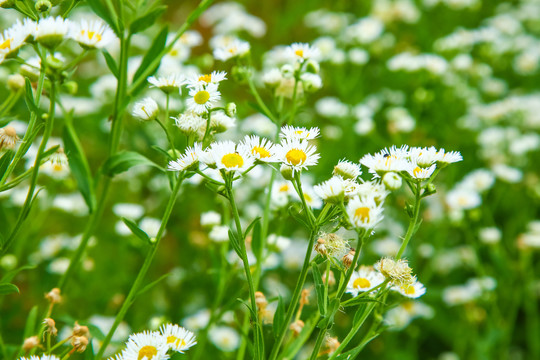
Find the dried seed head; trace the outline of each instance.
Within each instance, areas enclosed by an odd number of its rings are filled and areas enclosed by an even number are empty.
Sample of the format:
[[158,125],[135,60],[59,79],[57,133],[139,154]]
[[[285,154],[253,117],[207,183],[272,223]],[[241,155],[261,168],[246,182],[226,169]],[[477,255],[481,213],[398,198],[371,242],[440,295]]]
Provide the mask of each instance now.
[[346,268],[348,268],[352,265],[354,258],[355,254],[355,250],[351,248],[349,252],[345,255],[343,256],[342,261],[342,262]]
[[323,256],[327,256],[328,252],[326,245],[326,241],[322,238],[320,238],[317,241],[316,245],[315,243],[315,251],[321,255]]
[[255,294],[255,301],[257,306],[260,311],[264,310],[268,304],[268,302],[265,296],[262,292],[258,291]]
[[80,353],[84,352],[85,351],[89,341],[87,337],[83,336],[73,336],[71,340],[71,344],[75,350],[76,351]]
[[394,284],[402,287],[412,285],[416,281],[416,277],[412,273],[412,268],[410,268],[406,260],[400,259],[396,261],[390,258],[382,258],[374,267],[383,274],[386,278],[391,280]]
[[304,323],[302,320],[297,320],[291,324],[290,327],[291,332],[292,330],[293,336],[298,336],[302,330],[305,324]]
[[26,338],[23,343],[23,345],[22,347],[25,352],[27,352],[39,346],[40,345],[40,341],[38,337],[36,336],[31,336],[33,337]]
[[55,321],[51,318],[45,318],[43,321],[44,326],[45,324],[45,332],[50,334],[54,336],[57,336],[58,332],[57,328],[55,326]]
[[348,252],[349,246],[347,241],[337,234],[333,233],[323,233],[320,238],[324,239],[328,254],[328,256],[333,256],[338,258],[342,256]]
[[337,350],[340,345],[340,343],[337,338],[338,337],[332,337],[328,336],[325,338],[325,342],[324,344],[328,354],[332,354],[333,353]]
[[80,336],[89,337],[89,335],[90,335],[88,327],[86,326],[79,325],[78,322],[75,322],[73,329],[72,335],[82,337]]
[[0,150],[7,149],[14,149],[15,146],[19,139],[15,129],[11,126],[5,126],[4,128],[0,128]]
[[53,288],[50,292],[45,295],[45,298],[52,304],[57,304],[61,302],[62,301],[61,292],[59,288]]

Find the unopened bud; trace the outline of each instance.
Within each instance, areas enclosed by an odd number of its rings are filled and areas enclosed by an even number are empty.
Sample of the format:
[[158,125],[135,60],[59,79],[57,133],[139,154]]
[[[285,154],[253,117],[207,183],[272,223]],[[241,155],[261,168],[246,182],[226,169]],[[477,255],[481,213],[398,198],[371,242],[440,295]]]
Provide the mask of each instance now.
[[303,329],[305,324],[304,323],[302,320],[297,320],[291,324],[289,328],[292,332],[294,337],[295,336],[298,336],[301,332]]
[[426,187],[423,196],[428,196],[433,194],[436,193],[436,188],[434,184],[433,183],[429,183]]
[[318,74],[320,70],[320,66],[319,63],[313,60],[308,60],[306,63],[305,67],[305,71],[309,73],[316,74]]
[[25,352],[28,352],[33,349],[39,346],[40,342],[39,338],[36,336],[31,336],[33,337],[26,338],[23,343],[23,345],[22,347]]
[[5,0],[7,1],[3,1],[0,5],[0,7],[7,9],[13,8],[15,3],[15,0]]
[[228,103],[225,107],[225,111],[226,115],[230,117],[234,117],[236,115],[237,107],[236,109],[236,104],[231,102],[232,103]]
[[39,12],[49,12],[52,7],[52,5],[50,1],[48,0],[39,0],[35,5],[35,9]]
[[325,342],[324,344],[328,354],[332,354],[339,348],[340,344],[340,343],[337,338],[338,337],[331,337],[329,336],[325,338]]
[[17,92],[25,87],[25,80],[23,76],[19,74],[14,74],[9,76],[8,75],[7,84],[10,91]]
[[52,304],[57,304],[61,302],[62,301],[61,292],[59,288],[53,288],[50,292],[45,295],[45,298]]
[[280,70],[283,77],[288,78],[292,78],[294,75],[295,70],[294,69],[292,65],[286,64],[287,65],[283,65]]
[[64,65],[64,63],[59,59],[53,56],[48,56],[46,60],[47,62],[48,67],[54,69],[54,70],[58,70],[62,68]]
[[78,91],[78,86],[77,82],[73,81],[69,81],[62,84],[62,86],[68,94],[73,95],[75,95]]
[[308,304],[309,304],[309,300],[310,290],[306,289],[303,289],[301,293],[300,306],[302,306]]
[[288,165],[284,164],[282,164],[280,168],[280,171],[284,179],[291,181],[294,179],[294,171],[292,167]]
[[354,258],[355,254],[355,250],[354,249],[350,249],[349,253],[343,256],[342,261],[342,262],[346,268],[348,268],[352,265]]
[[400,188],[402,184],[402,177],[397,174],[393,172],[387,172],[383,177],[383,182],[386,188],[390,190],[396,190]]

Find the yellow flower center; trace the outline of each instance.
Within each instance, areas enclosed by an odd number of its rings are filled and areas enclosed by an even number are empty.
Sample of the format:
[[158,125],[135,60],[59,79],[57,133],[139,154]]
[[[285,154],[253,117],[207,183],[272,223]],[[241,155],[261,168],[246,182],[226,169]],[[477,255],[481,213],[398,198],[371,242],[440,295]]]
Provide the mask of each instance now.
[[298,57],[303,57],[304,55],[304,51],[301,49],[299,49],[295,51],[295,55],[300,56]]
[[232,168],[237,167],[239,168],[243,166],[244,162],[243,157],[236,153],[231,153],[223,156],[221,161],[223,165],[227,168]]
[[186,345],[186,343],[184,340],[172,335],[167,337],[167,343],[169,344],[174,343],[176,347],[182,347]]
[[309,194],[305,194],[304,192],[303,196],[304,194],[304,199],[305,199],[307,203],[311,203],[313,199],[312,198]]
[[141,360],[146,357],[147,359],[151,359],[155,356],[157,355],[157,351],[156,347],[149,345],[145,345],[147,346],[143,346],[139,351],[138,358],[138,360]]
[[415,294],[415,289],[413,285],[408,285],[410,286],[403,286],[402,289],[407,295],[411,295]]
[[170,55],[174,57],[178,55],[178,50],[174,49],[173,49],[169,52],[169,56]]
[[285,184],[283,185],[279,188],[280,193],[281,192],[287,192],[289,190],[289,186],[287,184]]
[[198,81],[203,81],[207,83],[210,83],[212,79],[211,76],[211,74],[207,74],[200,76],[198,79]]
[[307,157],[306,153],[304,151],[297,149],[292,149],[287,152],[286,157],[287,160],[290,164],[297,165],[304,163]]
[[354,215],[356,218],[360,218],[363,221],[369,221],[369,219],[370,209],[367,207],[360,207],[356,209]]
[[422,174],[422,169],[420,167],[416,167],[413,171],[413,176],[416,177],[417,177]]
[[204,104],[209,100],[210,96],[209,92],[204,90],[201,90],[195,94],[194,99],[195,102],[200,105]]
[[259,157],[262,158],[267,158],[271,156],[270,152],[266,149],[264,147],[258,146],[254,146],[251,151],[253,155],[259,154]]
[[61,164],[54,164],[53,166],[53,170],[57,172],[58,172],[62,171],[63,167]]
[[11,43],[12,39],[10,38],[6,39],[1,45],[0,43],[0,50],[9,49],[10,49],[11,45]]
[[364,278],[357,278],[353,283],[353,287],[355,288],[362,289],[369,288],[371,285],[370,281],[368,279]]
[[101,41],[102,40],[102,36],[94,31],[90,31],[82,30],[80,34],[84,36],[86,32],[87,34],[88,39],[92,40],[94,37],[94,35],[97,41]]

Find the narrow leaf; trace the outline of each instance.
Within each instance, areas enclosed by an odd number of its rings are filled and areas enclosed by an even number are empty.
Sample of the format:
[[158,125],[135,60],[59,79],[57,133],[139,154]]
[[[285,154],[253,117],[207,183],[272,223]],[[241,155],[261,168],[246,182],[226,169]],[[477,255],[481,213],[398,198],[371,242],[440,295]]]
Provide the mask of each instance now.
[[0,283],[0,295],[5,295],[13,293],[20,293],[20,292],[17,286],[13,284],[9,283]]
[[[141,64],[134,75],[133,79],[133,83],[136,83],[138,79],[151,65],[154,59],[162,52],[165,47],[168,34],[168,27],[164,26],[160,32],[156,37],[153,42],[150,48],[146,54],[143,58]],[[151,69],[151,74],[157,69],[157,65],[155,68]],[[134,95],[139,91],[136,89],[131,93]],[[142,82],[140,88],[142,89],[144,82]]]
[[[260,221],[257,221],[261,218],[256,218],[252,224],[254,224],[252,234],[252,238],[251,243],[252,249],[257,259],[257,261],[261,261],[262,260],[258,257],[261,257],[263,251],[262,246],[261,230],[261,226]],[[249,229],[249,226],[247,231],[246,229],[246,235]]]
[[7,150],[4,154],[0,159],[0,178],[2,178],[5,172],[11,163],[12,160],[15,154],[13,150]]
[[281,296],[279,296],[278,300],[278,304],[274,315],[273,324],[273,329],[274,337],[278,338],[277,337],[281,330],[284,325],[285,319],[285,313],[283,300]]
[[9,271],[4,274],[0,280],[0,283],[5,283],[9,282],[20,272],[25,270],[32,269],[36,268],[36,265],[26,265]]
[[119,74],[118,67],[115,60],[113,58],[107,50],[103,49],[102,52],[105,59],[107,65],[112,74],[117,78],[119,77]]
[[148,234],[137,226],[135,222],[126,218],[122,217],[122,220],[135,236],[136,236],[145,242],[150,244],[152,243],[150,238]]
[[172,274],[168,273],[163,275],[156,280],[147,285],[139,291],[137,293],[134,299],[139,296],[143,294],[151,289],[164,280]]
[[130,33],[135,34],[145,30],[157,22],[158,18],[167,10],[167,6],[159,6],[153,9],[152,9],[145,14],[138,18],[133,21],[130,26]]
[[240,254],[242,254],[240,245],[236,235],[230,230],[228,232],[230,241],[233,248],[240,258],[242,255]]
[[327,300],[325,297],[324,291],[325,287],[322,278],[321,274],[316,263],[312,263],[312,272],[314,280],[319,312],[321,316],[325,316],[327,308]]
[[150,160],[144,156],[136,152],[125,151],[116,154],[111,157],[107,160],[103,166],[103,173],[107,175],[112,177],[120,173],[124,172],[128,170],[134,166],[143,165],[152,166],[164,171],[161,167]]

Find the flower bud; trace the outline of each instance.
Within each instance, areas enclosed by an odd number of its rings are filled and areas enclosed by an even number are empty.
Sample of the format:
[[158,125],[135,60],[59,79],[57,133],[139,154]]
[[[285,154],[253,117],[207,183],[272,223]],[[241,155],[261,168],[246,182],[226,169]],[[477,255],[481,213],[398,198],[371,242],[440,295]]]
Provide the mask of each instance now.
[[59,59],[51,55],[49,55],[46,60],[48,67],[55,70],[60,70],[64,65],[64,63]]
[[260,311],[264,310],[268,304],[268,302],[265,296],[262,292],[258,291],[255,294],[255,301],[257,306],[259,310]]
[[39,12],[47,12],[51,10],[52,6],[51,2],[48,0],[38,0],[35,5],[35,9]]
[[294,179],[294,171],[292,167],[284,164],[282,164],[280,168],[280,171],[284,179],[291,181]]
[[430,183],[426,186],[425,191],[423,194],[423,196],[428,196],[436,193],[436,188],[434,184],[432,183]]
[[319,63],[313,60],[309,60],[306,62],[305,69],[305,70],[307,73],[318,74],[320,70],[320,66]]
[[396,190],[400,188],[402,184],[402,177],[397,174],[393,172],[387,172],[383,177],[383,182],[386,188],[390,190]]
[[234,117],[236,115],[237,107],[236,109],[236,104],[231,102],[232,103],[228,103],[225,107],[225,111],[226,115],[230,117]]
[[70,81],[63,83],[62,86],[67,93],[71,95],[75,95],[78,91],[78,86],[77,82],[73,81]]
[[295,70],[294,69],[292,65],[286,64],[287,65],[283,65],[280,70],[283,77],[288,78],[292,78],[294,75]]
[[7,1],[3,1],[0,5],[1,8],[9,9],[14,7],[15,1],[16,0],[5,0]]
[[10,91],[17,92],[25,87],[25,80],[23,76],[19,74],[14,74],[9,76],[8,75],[7,84]]

